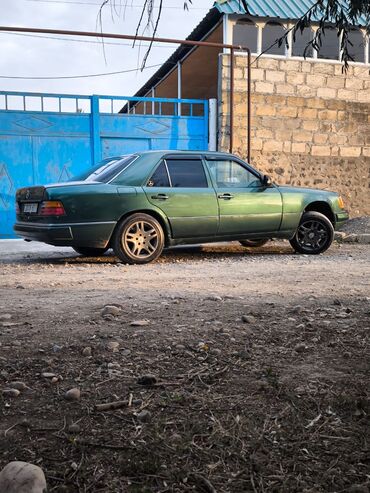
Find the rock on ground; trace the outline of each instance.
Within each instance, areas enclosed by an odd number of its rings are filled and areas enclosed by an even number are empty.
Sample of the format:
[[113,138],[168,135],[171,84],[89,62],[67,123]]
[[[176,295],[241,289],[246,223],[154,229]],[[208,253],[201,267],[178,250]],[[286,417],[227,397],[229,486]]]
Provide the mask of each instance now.
[[45,476],[41,468],[35,465],[25,462],[15,461],[7,464],[0,473],[0,493],[43,493],[47,491],[47,486]]

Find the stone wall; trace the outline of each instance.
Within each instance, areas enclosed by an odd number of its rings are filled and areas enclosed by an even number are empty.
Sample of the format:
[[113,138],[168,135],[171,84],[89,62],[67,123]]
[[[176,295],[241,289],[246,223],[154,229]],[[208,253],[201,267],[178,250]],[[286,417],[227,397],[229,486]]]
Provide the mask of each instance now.
[[[260,58],[252,64],[252,164],[269,175],[279,184],[290,184],[335,190],[341,193],[352,216],[370,214],[370,66],[351,65],[347,73],[342,74],[342,64],[329,62]],[[245,56],[237,56],[235,62],[234,137],[234,153],[246,159],[246,80],[247,72]],[[229,81],[230,57],[224,54],[220,56],[219,119],[219,148],[228,151],[229,139]]]

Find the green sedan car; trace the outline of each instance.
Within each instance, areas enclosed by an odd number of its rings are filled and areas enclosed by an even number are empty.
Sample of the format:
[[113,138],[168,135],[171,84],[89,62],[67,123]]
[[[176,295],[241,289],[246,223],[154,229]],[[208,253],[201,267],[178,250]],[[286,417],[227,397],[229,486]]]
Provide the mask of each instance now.
[[59,246],[70,246],[81,255],[97,256],[112,248],[121,261],[132,264],[143,264],[158,259],[164,247],[173,245],[236,240],[246,247],[261,246],[272,238],[287,238],[295,251],[306,254],[318,254],[324,252],[332,243],[335,228],[349,218],[341,198],[336,192],[276,185],[268,177],[232,154],[213,152],[149,151],[107,159],[70,182],[18,189],[16,194],[17,220],[14,227],[16,234],[27,240],[33,240]]

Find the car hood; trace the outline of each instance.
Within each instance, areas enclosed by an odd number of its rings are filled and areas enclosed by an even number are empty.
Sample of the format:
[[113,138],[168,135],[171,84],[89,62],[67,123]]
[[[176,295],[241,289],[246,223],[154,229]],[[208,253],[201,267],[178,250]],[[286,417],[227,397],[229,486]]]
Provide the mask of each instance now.
[[310,194],[315,193],[319,195],[337,195],[337,193],[329,190],[318,189],[314,188],[303,187],[293,186],[282,186],[278,185],[279,190],[283,193],[305,192]]

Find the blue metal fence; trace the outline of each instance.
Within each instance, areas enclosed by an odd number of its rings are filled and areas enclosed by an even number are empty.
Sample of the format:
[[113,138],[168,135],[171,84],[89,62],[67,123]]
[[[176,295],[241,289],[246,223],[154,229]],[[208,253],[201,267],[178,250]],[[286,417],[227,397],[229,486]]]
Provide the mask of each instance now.
[[207,150],[208,146],[208,100],[203,100],[70,95],[9,92],[0,92],[0,239],[14,237],[12,229],[15,218],[15,209],[14,198],[16,189],[25,186],[64,181],[80,173],[105,157],[153,149]]

